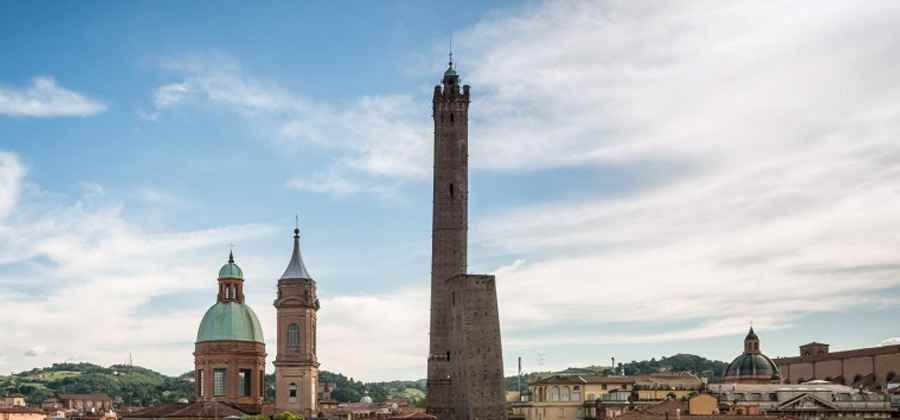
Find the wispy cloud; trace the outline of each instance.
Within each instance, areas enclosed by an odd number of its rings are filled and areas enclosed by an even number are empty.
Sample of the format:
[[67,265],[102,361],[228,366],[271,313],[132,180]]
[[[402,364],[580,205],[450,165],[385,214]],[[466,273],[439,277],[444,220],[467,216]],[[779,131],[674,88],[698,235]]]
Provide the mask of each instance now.
[[[166,311],[149,315],[138,314],[137,309],[167,296],[211,290],[215,269],[223,260],[225,245],[231,241],[246,241],[270,235],[273,229],[267,225],[247,224],[188,231],[148,232],[124,217],[121,204],[88,205],[86,198],[102,190],[98,184],[84,183],[84,195],[75,199],[56,197],[52,200],[21,193],[27,177],[16,154],[5,152],[0,155],[0,202],[7,217],[0,219],[0,303],[9,312],[0,322],[0,327],[8,336],[0,345],[0,354],[8,355],[7,362],[17,369],[75,358],[105,364],[117,363],[132,350],[144,348],[154,351],[140,352],[148,365],[174,374],[189,367],[191,343],[202,308]],[[69,344],[64,348],[48,349],[39,345],[49,336]],[[167,336],[161,339],[159,331],[167,331]]]
[[582,335],[571,339],[599,343],[665,341],[733,334],[752,320],[771,329],[785,327],[805,315],[884,303],[878,296],[900,284],[897,231],[900,227],[900,146],[893,133],[900,131],[900,91],[891,70],[900,66],[896,45],[900,7],[890,2],[857,7],[840,2],[819,2],[815,8],[796,9],[787,3],[716,2],[679,4],[595,2],[589,3],[546,2],[518,16],[487,19],[460,37],[461,55],[470,57],[467,75],[479,100],[474,106],[472,157],[481,167],[516,171],[582,165],[599,166],[614,174],[616,164],[662,165],[678,162],[661,182],[612,197],[593,192],[571,199],[495,211],[488,219],[476,220],[474,236],[481,250],[520,256],[526,261],[500,270],[503,307],[504,324],[517,340],[528,342],[534,327],[562,326],[583,317],[579,308],[591,307],[595,323],[685,321],[696,325],[680,331],[636,336]]
[[0,115],[35,117],[79,116],[82,117],[95,115],[106,110],[106,105],[96,100],[79,93],[66,89],[58,85],[52,77],[35,77],[29,86],[22,88],[4,87],[0,85]]
[[25,169],[14,154],[0,151],[0,221],[2,221],[16,205],[21,189],[21,184],[22,180],[25,175]]
[[167,62],[165,68],[182,76],[182,80],[158,87],[154,93],[155,115],[185,104],[207,104],[224,107],[257,123],[283,147],[290,152],[312,149],[334,154],[336,158],[325,173],[301,173],[287,183],[293,188],[313,192],[347,194],[370,189],[354,187],[375,176],[395,182],[420,179],[430,171],[429,131],[427,118],[422,118],[422,109],[427,109],[427,102],[418,103],[409,95],[378,95],[361,97],[346,106],[314,101],[280,86],[274,82],[260,79],[246,74],[235,60],[225,57],[195,57]]

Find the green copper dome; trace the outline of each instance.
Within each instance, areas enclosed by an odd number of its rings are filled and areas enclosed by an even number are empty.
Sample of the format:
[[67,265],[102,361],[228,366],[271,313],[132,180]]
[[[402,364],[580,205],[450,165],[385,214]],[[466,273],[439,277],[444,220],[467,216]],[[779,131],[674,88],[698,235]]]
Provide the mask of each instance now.
[[724,376],[728,378],[737,377],[758,377],[763,376],[774,377],[778,377],[780,373],[776,364],[766,356],[762,354],[745,353],[735,358],[727,368]]
[[234,254],[230,253],[228,263],[222,266],[219,272],[218,278],[234,278],[243,279],[243,275],[242,271],[238,265],[234,261],[233,255]]
[[264,343],[263,332],[259,321],[253,310],[245,304],[235,302],[223,303],[219,302],[209,308],[203,318],[197,333],[197,342],[216,341],[248,341]]

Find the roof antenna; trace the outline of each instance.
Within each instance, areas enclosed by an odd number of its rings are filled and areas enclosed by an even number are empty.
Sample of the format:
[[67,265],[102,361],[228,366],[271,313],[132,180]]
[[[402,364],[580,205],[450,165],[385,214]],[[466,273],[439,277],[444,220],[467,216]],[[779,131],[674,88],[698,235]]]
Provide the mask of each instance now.
[[449,60],[448,64],[451,69],[453,66],[453,61],[452,42],[452,31],[450,35],[449,46]]
[[299,235],[299,213],[295,213],[295,230],[294,228],[295,237],[298,237]]

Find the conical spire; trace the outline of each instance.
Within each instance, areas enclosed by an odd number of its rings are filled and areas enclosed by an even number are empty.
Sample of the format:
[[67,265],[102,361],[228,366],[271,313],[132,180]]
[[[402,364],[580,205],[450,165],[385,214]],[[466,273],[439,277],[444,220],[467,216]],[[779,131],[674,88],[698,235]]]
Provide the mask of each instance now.
[[293,252],[289,263],[284,273],[281,277],[281,279],[307,279],[312,280],[306,269],[301,256],[299,242],[299,228],[294,228],[294,239]]

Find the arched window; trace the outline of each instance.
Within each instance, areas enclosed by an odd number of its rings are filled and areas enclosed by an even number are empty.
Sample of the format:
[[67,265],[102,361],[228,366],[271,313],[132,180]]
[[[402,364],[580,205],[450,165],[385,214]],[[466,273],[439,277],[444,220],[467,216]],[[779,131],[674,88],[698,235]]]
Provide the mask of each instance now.
[[551,388],[550,393],[549,400],[552,401],[559,401],[560,395],[560,388],[555,386]]
[[296,383],[291,383],[289,386],[289,402],[296,402],[297,400],[297,387]]
[[299,348],[300,344],[300,340],[299,335],[300,331],[299,324],[293,323],[288,326],[287,331],[287,346],[290,348]]

